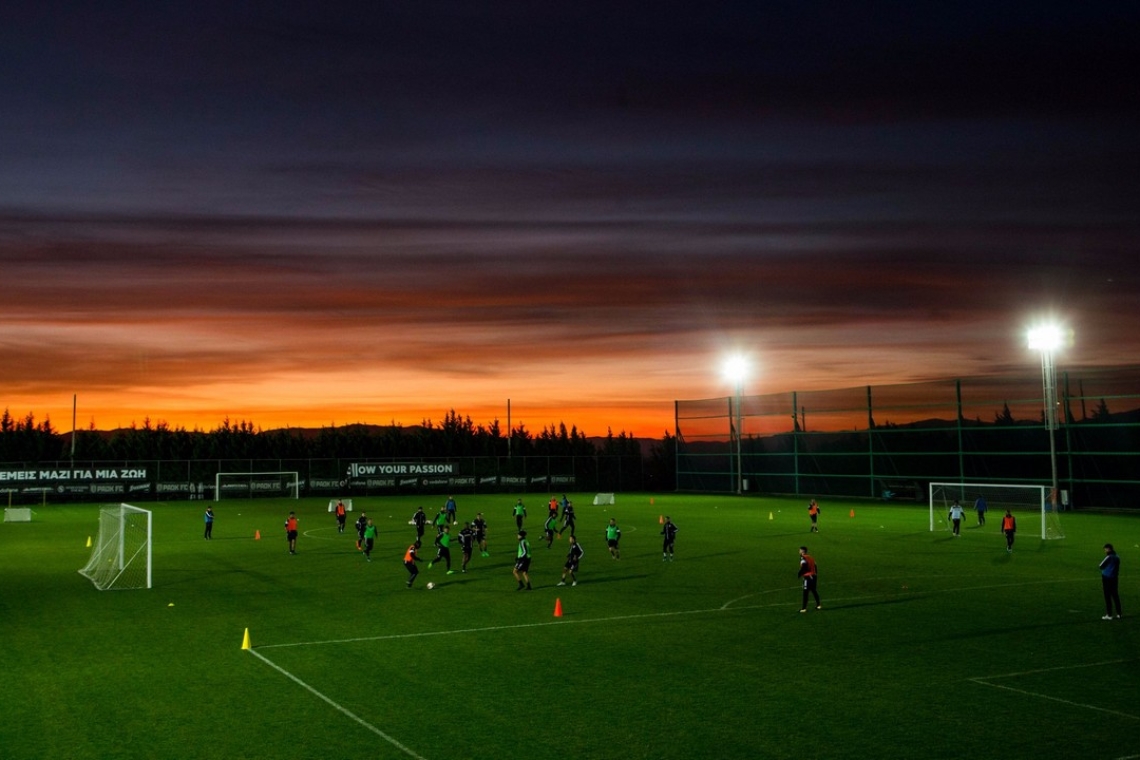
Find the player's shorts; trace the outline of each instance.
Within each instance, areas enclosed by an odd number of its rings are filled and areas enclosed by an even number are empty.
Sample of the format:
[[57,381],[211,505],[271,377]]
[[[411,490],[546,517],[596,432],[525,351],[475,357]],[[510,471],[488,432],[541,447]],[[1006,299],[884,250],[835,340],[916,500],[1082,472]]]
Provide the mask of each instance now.
[[607,541],[607,545],[611,548],[617,548],[619,543],[620,542],[616,539],[610,539]]
[[299,531],[293,530],[291,531],[287,531],[287,539],[290,541],[296,540]]
[[579,568],[579,561],[575,560],[569,561],[564,565],[564,570],[571,572],[577,572]]
[[528,572],[531,562],[531,557],[522,557],[517,560],[515,564],[515,570],[522,572]]
[[817,585],[817,576],[803,576],[803,590],[808,591],[815,589]]

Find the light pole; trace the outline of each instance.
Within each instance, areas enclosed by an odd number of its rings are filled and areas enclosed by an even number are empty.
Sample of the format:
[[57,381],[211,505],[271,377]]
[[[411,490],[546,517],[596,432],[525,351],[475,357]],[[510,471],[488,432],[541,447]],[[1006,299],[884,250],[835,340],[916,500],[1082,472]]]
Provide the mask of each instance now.
[[743,493],[742,427],[743,420],[742,407],[742,391],[743,383],[748,370],[748,362],[742,355],[736,355],[727,360],[724,367],[724,375],[735,384],[735,397],[734,408],[735,424],[733,428],[736,452],[736,491],[738,495]]
[[1057,410],[1055,352],[1065,343],[1065,334],[1061,328],[1052,324],[1031,328],[1028,334],[1029,349],[1041,351],[1045,423],[1049,435],[1051,474],[1051,488],[1050,497],[1054,511],[1056,509],[1059,499],[1055,432],[1057,428]]

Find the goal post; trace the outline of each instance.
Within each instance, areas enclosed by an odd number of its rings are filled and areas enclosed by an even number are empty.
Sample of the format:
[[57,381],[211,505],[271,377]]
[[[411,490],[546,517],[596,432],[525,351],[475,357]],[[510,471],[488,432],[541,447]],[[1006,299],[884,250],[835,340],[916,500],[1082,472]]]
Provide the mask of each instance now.
[[1059,506],[1050,496],[1050,487],[1019,484],[957,483],[929,483],[929,518],[931,531],[950,530],[948,512],[956,499],[968,516],[976,513],[976,503],[979,498],[985,499],[987,507],[987,517],[992,517],[999,528],[1004,511],[1008,510],[1015,516],[1028,517],[1027,513],[1032,513],[1034,519],[1040,518],[1040,535],[1042,539],[1061,539],[1065,537],[1059,518]]
[[123,503],[118,505],[106,506],[100,509],[98,535],[92,547],[92,552],[87,564],[78,572],[91,580],[98,590],[147,589],[152,588],[152,515],[151,511]]
[[299,472],[281,471],[279,472],[218,472],[215,477],[214,501],[220,501],[224,498],[285,497],[299,500]]

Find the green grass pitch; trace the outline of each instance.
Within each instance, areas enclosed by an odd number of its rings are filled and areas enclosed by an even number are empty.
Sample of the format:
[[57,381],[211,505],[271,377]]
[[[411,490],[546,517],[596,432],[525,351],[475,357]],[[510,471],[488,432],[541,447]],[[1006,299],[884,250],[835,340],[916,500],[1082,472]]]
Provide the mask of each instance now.
[[[513,495],[458,497],[460,521],[482,510],[490,524],[490,558],[475,556],[466,575],[424,566],[415,589],[407,590],[401,555],[415,533],[407,521],[418,504],[432,516],[443,504],[438,497],[358,498],[342,536],[324,499],[228,501],[217,504],[213,541],[202,540],[204,502],[142,504],[154,511],[154,589],[100,592],[79,574],[98,524],[96,504],[36,507],[33,522],[0,525],[0,756],[8,760],[146,758],[488,758],[1078,758],[1095,760],[1140,757],[1140,616],[1140,527],[1138,516],[1064,513],[1064,540],[1044,541],[1032,535],[1038,516],[1024,512],[1015,551],[1007,555],[997,513],[980,529],[969,512],[962,538],[929,531],[926,507],[823,500],[819,534],[810,534],[805,499],[618,493],[615,506],[592,506],[592,494],[573,494],[584,555],[578,587],[556,587],[568,542],[541,540],[544,498],[527,496],[534,591],[515,591]],[[1121,553],[1124,620],[1104,622],[1098,565],[1107,540]],[[800,614],[797,547],[806,543],[819,564],[823,609]],[[351,523],[363,508],[380,530],[372,563],[357,552]],[[679,526],[676,561],[662,562],[659,518],[668,513]],[[613,516],[623,531],[620,562],[607,555],[602,527]],[[287,553],[282,522],[292,508],[301,518],[298,554]],[[241,649],[248,628],[253,650]]]

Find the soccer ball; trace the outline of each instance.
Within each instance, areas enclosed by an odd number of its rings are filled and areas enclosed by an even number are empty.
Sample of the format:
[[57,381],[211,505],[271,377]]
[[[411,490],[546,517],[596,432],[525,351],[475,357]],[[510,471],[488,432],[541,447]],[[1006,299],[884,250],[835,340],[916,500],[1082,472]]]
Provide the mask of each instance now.
[[430,590],[434,589],[435,585],[433,582],[428,582],[425,587],[429,590]]

